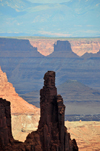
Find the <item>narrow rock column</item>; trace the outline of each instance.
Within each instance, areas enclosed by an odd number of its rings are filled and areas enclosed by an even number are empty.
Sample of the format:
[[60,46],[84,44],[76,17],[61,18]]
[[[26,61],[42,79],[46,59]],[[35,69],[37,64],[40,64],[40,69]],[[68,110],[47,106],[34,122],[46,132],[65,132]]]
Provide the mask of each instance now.
[[59,137],[61,144],[60,151],[64,151],[64,119],[65,105],[63,104],[63,100],[60,94],[59,96],[58,94],[57,98],[58,112],[58,117],[59,131]]
[[2,147],[7,145],[11,139],[13,139],[11,131],[11,117],[10,106],[10,102],[9,102],[5,100],[0,98],[0,146]]
[[73,141],[71,141],[70,136],[67,131],[66,127],[64,125],[65,107],[64,103],[63,105],[63,100],[61,96],[62,95],[57,95],[57,90],[55,86],[55,72],[53,71],[48,71],[44,76],[44,85],[42,89],[40,91],[40,108],[41,112],[39,124],[38,129],[39,135],[40,133],[41,142],[43,150],[44,151],[74,151],[74,145],[78,146],[76,145],[78,144],[73,144]]
[[[56,103],[57,90],[55,86],[55,72],[51,71],[48,71],[44,76],[44,84],[43,89],[40,90],[40,102],[41,116],[40,120],[39,127],[41,127],[46,124],[47,125],[49,126],[51,122],[52,124],[53,120],[56,120],[57,116],[56,114],[55,116],[54,109],[55,111],[54,103]],[[50,132],[50,129],[49,130]]]

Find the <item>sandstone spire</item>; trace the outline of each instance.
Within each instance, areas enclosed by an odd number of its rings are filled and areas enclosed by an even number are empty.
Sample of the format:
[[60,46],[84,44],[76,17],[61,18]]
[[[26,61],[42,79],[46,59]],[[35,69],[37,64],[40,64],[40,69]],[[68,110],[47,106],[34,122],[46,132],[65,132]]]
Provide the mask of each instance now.
[[55,86],[55,72],[52,71],[48,71],[44,76],[44,84],[43,89],[40,90],[40,100],[41,116],[39,124],[38,131],[40,133],[40,137],[42,141],[42,143],[43,151],[71,151],[75,150],[77,151],[78,149],[77,145],[75,140],[71,140],[70,138],[70,134],[67,132],[67,128],[64,125],[64,119],[65,105],[63,104],[63,100],[61,96],[62,95],[57,95],[57,90]]
[[[18,151],[78,151],[77,143],[76,143],[75,139],[73,140],[71,140],[70,135],[67,131],[67,129],[64,125],[64,116],[65,106],[64,106],[62,97],[59,95],[57,95],[57,90],[55,86],[55,72],[51,71],[48,71],[44,76],[44,84],[43,89],[40,90],[40,101],[41,115],[39,124],[38,129],[37,131],[34,131],[28,135],[25,142],[23,143],[12,141],[12,143],[9,142],[8,145],[5,146],[4,151],[13,151],[11,150]],[[9,138],[8,139],[9,141]],[[2,147],[2,144],[1,145]]]

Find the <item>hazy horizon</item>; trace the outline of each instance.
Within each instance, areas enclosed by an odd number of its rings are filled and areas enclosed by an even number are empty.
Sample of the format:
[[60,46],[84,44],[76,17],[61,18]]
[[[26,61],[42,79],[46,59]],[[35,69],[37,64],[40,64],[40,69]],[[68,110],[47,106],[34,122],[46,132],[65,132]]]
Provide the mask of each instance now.
[[12,0],[14,1],[6,0],[0,0],[0,35],[1,37],[6,36],[10,37],[23,36],[32,36],[53,37],[69,37],[67,38],[74,37],[100,37],[100,1],[98,0],[54,0],[48,1],[50,0],[42,0],[44,1],[38,0],[17,0],[19,1]]

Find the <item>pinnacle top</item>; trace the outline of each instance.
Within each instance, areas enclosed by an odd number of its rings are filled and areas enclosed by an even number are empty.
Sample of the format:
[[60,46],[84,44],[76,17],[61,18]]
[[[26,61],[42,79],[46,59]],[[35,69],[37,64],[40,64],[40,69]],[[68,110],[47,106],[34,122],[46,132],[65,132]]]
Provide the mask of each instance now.
[[53,71],[49,71],[45,73],[44,78],[44,86],[49,87],[55,86],[55,72]]

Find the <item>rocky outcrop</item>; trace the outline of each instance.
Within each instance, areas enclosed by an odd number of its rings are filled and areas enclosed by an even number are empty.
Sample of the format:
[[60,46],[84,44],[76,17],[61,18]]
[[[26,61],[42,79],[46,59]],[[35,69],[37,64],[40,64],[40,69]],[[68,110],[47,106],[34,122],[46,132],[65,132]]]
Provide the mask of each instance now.
[[54,52],[47,57],[58,57],[63,58],[61,57],[66,58],[78,58],[78,56],[72,51],[70,42],[66,40],[64,41],[58,40],[54,45]]
[[1,70],[1,66],[0,68],[0,98],[6,99],[7,100],[11,102],[11,114],[38,114],[39,116],[39,108],[36,107],[31,104],[30,104],[23,99],[16,93],[15,89],[11,83],[9,83],[7,78],[6,73],[5,73]]
[[31,104],[30,104],[23,99],[16,93],[15,89],[12,84],[8,82],[7,76],[6,73],[5,73],[1,70],[1,66],[0,69],[0,98],[6,99],[6,100],[10,101],[11,105],[11,109],[12,125],[12,131],[14,138],[19,139],[19,140],[23,140],[24,134],[22,132],[22,136],[21,139],[18,138],[18,137],[22,131],[30,132],[28,131],[32,130],[31,131],[35,129],[37,129],[38,125],[38,123],[40,116],[40,109],[36,107]]
[[[81,56],[87,52],[90,53],[97,53],[100,49],[100,38],[76,38],[78,39],[74,38],[69,38],[68,40],[68,38],[66,39],[70,42],[72,50],[72,51],[78,55],[79,56]],[[30,43],[33,47],[37,47],[37,51],[41,53],[42,55],[46,56],[51,54],[54,50],[54,45],[56,44],[57,40],[58,39],[34,39],[36,40],[32,39],[29,39]],[[61,39],[59,40],[65,41],[65,39]]]
[[2,148],[8,144],[12,139],[13,141],[13,139],[11,131],[11,117],[10,106],[10,102],[7,101],[1,98],[0,99],[0,151],[1,149]]
[[78,55],[79,56],[81,56],[85,54],[86,53],[91,53],[96,54],[100,49],[100,38],[84,38],[80,39],[70,39],[69,41],[71,44],[72,51]]
[[13,135],[12,137],[11,126],[11,113],[10,106],[10,102],[5,100],[5,99],[0,98],[0,151],[17,151],[20,146],[21,142],[20,142],[16,140],[14,140]]
[[[44,85],[43,89],[40,90],[40,102],[41,112],[41,116],[39,124],[38,129],[37,131],[34,131],[28,135],[25,142],[24,143],[16,142],[16,144],[14,140],[11,142],[8,141],[3,149],[5,151],[13,151],[11,150],[18,151],[78,151],[77,143],[76,143],[75,139],[71,140],[70,135],[67,131],[67,129],[64,125],[64,116],[65,106],[64,106],[62,97],[59,95],[57,95],[57,90],[55,86],[55,72],[51,71],[49,71],[45,74],[44,79]],[[2,143],[1,144],[2,146]]]
[[42,141],[42,147],[44,151],[57,151],[57,150],[61,151],[65,151],[78,150],[78,148],[76,144],[76,142],[74,139],[73,142],[70,138],[70,134],[67,132],[67,128],[64,125],[64,118],[65,106],[64,106],[62,97],[59,95],[57,95],[57,90],[55,86],[55,72],[51,71],[49,71],[45,74],[44,79],[44,86],[42,90],[41,88],[40,95],[40,102],[41,112],[41,116],[39,124],[38,131],[40,133],[40,137]]
[[30,57],[42,57],[42,55],[38,52],[36,47],[34,47],[30,44],[29,40],[24,39],[20,39],[6,38],[0,38],[0,57],[16,57],[14,58],[21,57],[27,57],[25,58]]
[[[11,119],[12,123],[11,126],[12,124],[12,134],[14,138],[14,139],[24,142],[26,140],[26,136],[31,132],[37,130],[38,126],[39,119],[39,115],[33,114],[18,114],[14,115],[11,115]],[[33,111],[34,113],[34,110]]]
[[54,43],[56,42],[56,38],[55,40],[53,39],[36,39],[32,40],[34,39],[29,39],[30,44],[34,47],[37,47],[37,51],[43,55],[46,56],[50,55],[54,50]]

